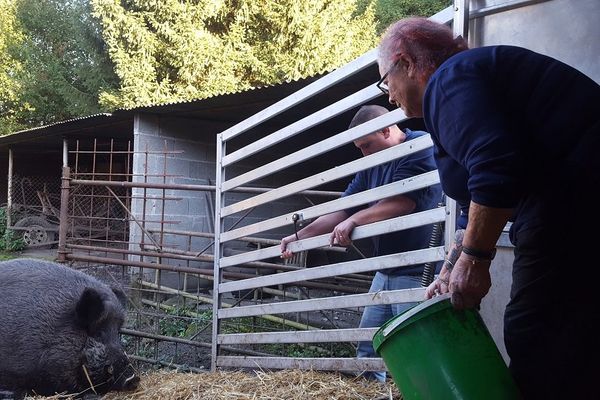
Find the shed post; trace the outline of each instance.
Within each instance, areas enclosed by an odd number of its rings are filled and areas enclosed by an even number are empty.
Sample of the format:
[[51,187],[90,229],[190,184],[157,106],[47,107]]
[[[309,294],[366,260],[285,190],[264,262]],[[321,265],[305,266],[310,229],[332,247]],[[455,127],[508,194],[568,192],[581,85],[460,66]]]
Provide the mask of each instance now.
[[66,246],[66,239],[68,227],[68,209],[70,185],[70,168],[67,166],[63,166],[62,170],[61,185],[61,201],[59,219],[60,217],[59,227],[58,260],[60,262],[65,262],[67,253]]
[[8,152],[8,167],[7,186],[8,184],[7,191],[7,196],[6,219],[6,224],[7,228],[12,227],[12,220],[11,216],[12,208],[12,197],[13,175],[13,151],[9,147]]

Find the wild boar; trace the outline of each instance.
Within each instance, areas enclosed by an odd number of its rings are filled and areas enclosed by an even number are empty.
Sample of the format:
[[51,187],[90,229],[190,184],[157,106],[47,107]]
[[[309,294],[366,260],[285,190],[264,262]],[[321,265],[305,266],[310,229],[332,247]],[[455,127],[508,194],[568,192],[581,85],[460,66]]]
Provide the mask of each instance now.
[[133,390],[139,381],[120,342],[119,331],[125,319],[126,296],[122,290],[113,288],[93,277],[60,264],[34,259],[17,259],[0,262],[0,397],[11,398],[10,392],[19,398],[29,391],[44,395],[60,393],[93,393],[102,394],[112,390]]

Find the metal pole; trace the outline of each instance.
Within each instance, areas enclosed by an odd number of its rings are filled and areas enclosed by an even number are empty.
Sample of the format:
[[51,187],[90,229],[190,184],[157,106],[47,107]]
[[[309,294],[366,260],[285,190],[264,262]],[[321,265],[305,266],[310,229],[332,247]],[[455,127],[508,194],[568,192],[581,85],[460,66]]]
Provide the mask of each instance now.
[[[469,0],[454,0],[454,14],[453,27],[454,35],[457,36],[461,35],[468,42],[469,18]],[[457,208],[457,204],[455,200],[449,197],[446,197],[446,215],[444,239],[445,252],[448,254],[450,247],[454,241],[454,233],[456,229]]]
[[455,36],[462,36],[468,42],[469,16],[469,0],[454,0],[454,9],[453,30]]
[[67,167],[68,165],[68,141],[67,139],[63,139],[63,167]]
[[66,240],[68,228],[68,207],[70,191],[70,168],[67,166],[63,166],[62,170],[61,187],[61,201],[59,218],[59,233],[58,256],[58,262],[65,262],[67,253],[66,244]]
[[9,147],[8,152],[8,169],[7,186],[8,184],[7,191],[7,196],[6,219],[6,224],[7,228],[12,227],[12,220],[11,216],[12,210],[12,197],[13,175],[13,151]]

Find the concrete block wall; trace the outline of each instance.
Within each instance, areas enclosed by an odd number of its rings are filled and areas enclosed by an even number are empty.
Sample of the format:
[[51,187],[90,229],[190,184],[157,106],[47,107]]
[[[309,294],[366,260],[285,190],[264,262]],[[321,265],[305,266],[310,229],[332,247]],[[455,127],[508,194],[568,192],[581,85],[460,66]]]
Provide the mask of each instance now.
[[[210,122],[143,114],[139,114],[135,117],[134,128],[134,152],[133,165],[134,181],[143,182],[146,175],[147,181],[153,183],[164,183],[215,185],[216,135],[228,127]],[[164,225],[164,229],[213,233],[214,229],[214,192],[202,192],[198,191],[150,189],[134,188],[132,192],[132,213],[140,220],[144,214],[144,196],[146,197],[145,206],[146,228],[159,230],[161,218],[170,223]],[[245,212],[224,219],[224,229],[227,230],[237,223],[236,227],[240,227],[310,206],[306,200],[299,196],[295,196],[257,207],[238,224],[238,220]],[[181,236],[165,235],[163,239],[165,246],[188,250],[187,238]],[[142,238],[142,231],[136,223],[132,222],[130,228],[130,248],[137,251]],[[265,238],[278,239],[294,231],[291,226],[255,235]],[[274,177],[267,177],[247,186],[278,187],[283,184]],[[225,193],[225,205],[256,195],[236,192]],[[199,251],[209,246],[212,239],[195,237],[191,241],[193,251]],[[227,170],[232,176],[246,172],[258,166],[240,163]],[[204,268],[212,268],[212,264],[171,260],[171,264],[198,266]],[[227,251],[248,250],[246,244],[234,241],[227,245]],[[165,201],[165,210],[161,200],[163,196],[174,199]],[[213,248],[209,247],[204,254],[213,254]],[[165,158],[163,150],[174,152]],[[286,179],[293,180],[293,171]],[[149,243],[149,238],[144,238],[144,243]],[[156,261],[145,259],[146,262]]]

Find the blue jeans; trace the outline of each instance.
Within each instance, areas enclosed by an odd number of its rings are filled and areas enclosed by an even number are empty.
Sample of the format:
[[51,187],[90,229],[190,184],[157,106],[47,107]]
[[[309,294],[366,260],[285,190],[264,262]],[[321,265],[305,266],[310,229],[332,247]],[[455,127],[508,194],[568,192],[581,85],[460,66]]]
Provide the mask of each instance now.
[[[383,304],[365,307],[360,324],[360,328],[366,328],[379,327],[393,317],[416,305],[418,303],[403,303],[399,304]],[[377,271],[374,277],[369,292],[374,293],[380,291],[395,290],[421,287],[421,276],[393,275],[388,275]],[[358,343],[357,352],[357,358],[365,357],[369,358],[374,357],[378,357],[374,349],[371,341],[362,341]],[[386,371],[366,371],[361,374],[368,379],[375,379],[383,382],[386,378]]]

